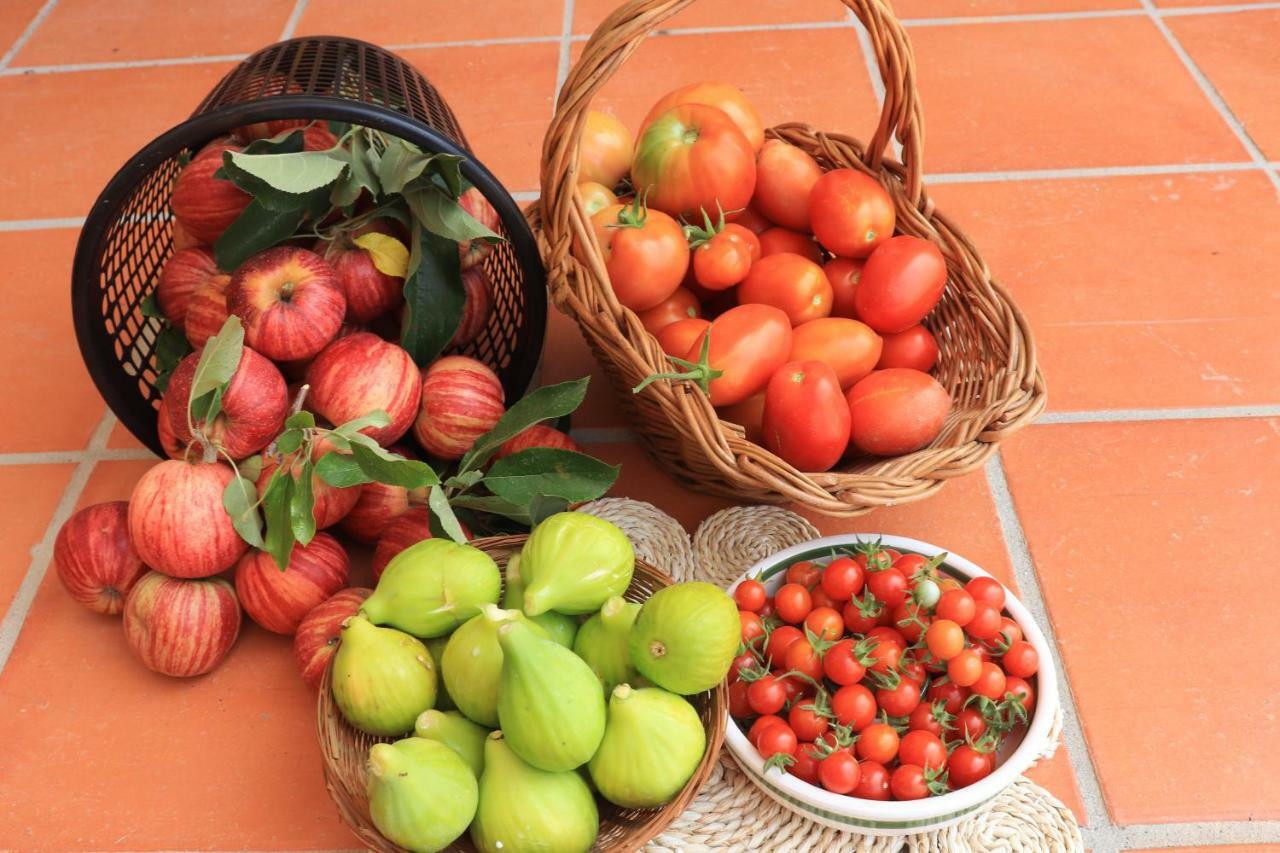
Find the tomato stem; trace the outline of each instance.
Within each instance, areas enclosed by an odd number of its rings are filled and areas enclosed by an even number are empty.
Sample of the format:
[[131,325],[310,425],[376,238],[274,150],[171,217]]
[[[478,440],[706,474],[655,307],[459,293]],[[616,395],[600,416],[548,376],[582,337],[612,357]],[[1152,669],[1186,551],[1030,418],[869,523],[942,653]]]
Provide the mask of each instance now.
[[686,368],[681,372],[664,372],[650,375],[632,389],[633,393],[639,393],[654,382],[659,380],[682,381],[693,381],[705,393],[710,393],[710,385],[713,380],[723,375],[723,371],[711,368],[709,363],[710,329],[704,335],[699,359],[696,363],[673,356],[667,356],[668,360],[678,366]]

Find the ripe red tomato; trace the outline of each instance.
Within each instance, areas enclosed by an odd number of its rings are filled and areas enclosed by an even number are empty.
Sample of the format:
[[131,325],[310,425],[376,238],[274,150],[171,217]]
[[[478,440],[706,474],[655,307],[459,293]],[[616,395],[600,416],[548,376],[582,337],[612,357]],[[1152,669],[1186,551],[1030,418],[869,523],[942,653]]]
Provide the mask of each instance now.
[[605,208],[592,217],[592,225],[604,257],[612,289],[620,304],[635,311],[644,311],[658,305],[671,296],[683,280],[689,264],[688,244],[681,227],[675,220],[660,210],[646,210],[642,205],[624,206],[619,204]]
[[774,724],[761,732],[757,742],[757,748],[762,757],[767,759],[778,753],[793,755],[798,746],[798,739],[794,731],[785,724]]
[[878,689],[875,694],[877,702],[883,711],[895,717],[908,716],[920,703],[921,696],[919,683],[903,678],[896,687]]
[[776,372],[766,387],[762,424],[765,446],[788,463],[805,472],[826,471],[838,462],[848,445],[850,419],[835,372],[828,364],[819,361],[789,362]]
[[[708,363],[711,369],[722,371],[721,375],[709,382],[709,400],[715,406],[729,405],[746,399],[763,389],[775,371],[786,362],[791,346],[791,323],[786,314],[778,309],[767,305],[741,305],[727,311],[711,323],[704,334],[710,337]],[[701,353],[702,338],[701,334],[684,356],[686,360],[697,362]]]
[[989,775],[994,767],[994,756],[984,753],[966,744],[961,744],[952,753],[948,762],[948,777],[950,786],[955,789],[966,787]]
[[[686,288],[678,287],[670,296],[655,306],[638,313],[639,318],[647,331],[656,336],[667,327],[679,321],[701,317],[702,309],[696,296]],[[681,352],[688,351],[686,346]]]
[[766,230],[758,235],[761,245],[761,256],[765,257],[782,253],[797,254],[815,263],[822,263],[823,256],[821,247],[807,235],[778,226]]
[[972,649],[964,649],[948,661],[947,672],[951,682],[961,687],[970,687],[978,680],[982,673],[983,661],[976,651]]
[[[582,200],[583,206],[588,216],[593,216],[600,211],[610,206],[618,204],[618,200],[610,188],[600,183],[589,181],[578,183],[577,190]],[[629,165],[629,152],[627,158]]]
[[751,716],[754,712],[749,703],[747,695],[750,683],[739,681],[730,683],[728,691],[730,715],[736,718]]
[[928,628],[925,635],[927,647],[932,655],[940,661],[949,661],[961,652],[965,646],[965,638],[963,629],[956,623],[948,619],[936,619]]
[[894,769],[890,777],[890,790],[895,800],[902,801],[909,801],[923,799],[930,795],[930,790],[924,769],[916,765],[905,763]]
[[891,567],[878,571],[872,571],[867,574],[866,585],[873,595],[891,609],[895,608],[905,600],[908,582],[905,576],[895,568]]
[[780,670],[776,670],[772,673],[775,678],[778,678],[784,689],[788,702],[793,703],[804,696],[808,686],[799,679],[794,677],[787,677],[784,671]]
[[864,264],[864,260],[836,257],[824,263],[824,270],[833,289],[833,299],[831,316],[852,319],[857,319],[854,297]]
[[699,318],[678,320],[664,327],[654,335],[665,353],[679,357],[686,355],[695,342],[699,341],[710,325],[709,321]]
[[880,244],[891,237],[895,223],[895,213],[892,200],[880,183],[862,172],[852,169],[836,169],[821,176],[812,189],[809,198],[812,229],[819,242],[835,255],[853,258],[865,258]]
[[959,711],[970,694],[969,690],[949,680],[944,680],[933,683],[927,691],[925,698],[931,702],[940,701],[944,702],[944,709],[947,713],[954,714]]
[[908,724],[911,731],[926,731],[940,738],[946,733],[947,729],[943,721],[949,722],[949,718],[945,716],[940,716],[939,711],[943,715],[947,714],[944,708],[937,704],[942,700],[923,701],[910,713]]
[[782,586],[775,594],[774,598],[777,615],[786,622],[796,625],[805,620],[811,609],[811,599],[808,589],[800,584],[789,583]]
[[673,107],[683,104],[699,104],[716,108],[726,114],[740,130],[751,145],[753,151],[760,149],[764,141],[763,125],[754,106],[740,89],[730,84],[719,82],[700,82],[681,87],[666,94],[651,108],[641,126],[642,130],[648,127],[655,118]]
[[811,600],[815,608],[824,607],[834,609],[838,611],[840,604],[832,599],[820,585],[811,590]]
[[913,730],[902,737],[899,753],[900,760],[905,764],[911,764],[936,769],[945,766],[948,755],[947,749],[943,741],[936,735],[927,731]]
[[749,703],[755,712],[762,715],[777,714],[783,707],[787,700],[787,692],[782,682],[773,675],[766,675],[750,683],[747,695]]
[[971,595],[963,589],[945,590],[941,595],[936,607],[936,614],[937,618],[950,620],[963,628],[973,619],[975,603]]
[[1019,625],[1011,618],[1002,616],[1001,621],[1001,627],[997,637],[1002,637],[1005,644],[1010,645],[1018,641],[1023,639],[1023,633]]
[[696,280],[702,287],[715,291],[725,290],[743,281],[755,260],[761,256],[760,242],[756,235],[745,227],[729,223],[720,230],[705,239],[696,240],[693,250],[692,263]]
[[750,651],[746,651],[733,658],[730,668],[729,677],[731,681],[738,681],[742,669],[753,668],[756,666],[756,659],[754,654]]
[[989,640],[997,636],[1001,627],[1001,616],[998,610],[985,602],[975,602],[973,619],[964,627],[968,634],[975,639],[984,640]]
[[745,611],[739,611],[741,626],[741,638],[743,643],[749,646],[757,639],[764,636],[765,630],[761,618],[757,613]]
[[1001,663],[1003,668],[1008,675],[1026,679],[1037,673],[1039,663],[1038,651],[1032,645],[1024,640],[1019,640],[1011,644],[1003,656]]
[[881,763],[873,761],[861,761],[860,766],[860,778],[859,782],[852,791],[852,796],[867,799],[884,801],[891,799],[889,771]]
[[822,760],[818,768],[819,779],[823,787],[829,791],[840,794],[848,794],[856,788],[861,778],[859,763],[852,755],[846,752],[834,752]]
[[776,725],[786,725],[786,720],[779,716],[774,714],[767,714],[761,716],[752,724],[747,733],[747,739],[754,745],[757,741],[760,735],[766,728]]
[[653,208],[692,221],[699,219],[703,211],[730,210],[745,206],[750,200],[756,177],[754,149],[737,125],[721,110],[700,104],[683,103],[656,115],[647,125],[638,140],[632,165],[632,184]]
[[825,607],[819,607],[811,611],[805,619],[805,625],[808,631],[825,641],[834,641],[842,635],[844,628],[843,621],[839,612],[833,609]]
[[821,585],[824,591],[834,600],[840,602],[849,601],[853,595],[859,594],[863,589],[865,580],[863,569],[852,559],[843,555],[832,560],[822,572]]
[[851,443],[864,453],[883,456],[901,455],[920,449],[934,440],[941,431],[951,407],[951,399],[946,390],[929,374],[907,369],[895,368],[874,371],[851,388],[847,395],[852,417]]
[[773,223],[768,220],[751,204],[741,210],[733,212],[726,212],[726,219],[748,229],[758,236],[772,227]]
[[856,745],[857,754],[859,758],[886,764],[893,760],[897,754],[899,749],[900,738],[895,729],[886,723],[874,723],[862,730]]
[[923,661],[919,659],[921,655],[927,655],[927,651],[917,648],[912,648],[904,652],[898,664],[898,668],[902,678],[915,682],[919,686],[923,687],[928,674]]
[[1001,699],[1005,693],[1006,681],[1005,674],[999,665],[989,662],[984,662],[981,666],[981,670],[978,680],[970,687],[973,693],[994,700]]
[[802,560],[791,564],[788,568],[786,574],[786,582],[791,583],[798,583],[811,590],[821,579],[822,568],[809,560]]
[[908,368],[925,372],[930,371],[936,362],[940,351],[935,338],[924,325],[914,325],[901,332],[882,335],[883,345],[876,369],[899,368]]
[[842,317],[828,317],[811,320],[798,326],[793,331],[791,361],[821,360],[833,368],[842,389],[847,389],[871,372],[880,354],[881,344],[880,337],[862,322]]
[[831,307],[832,289],[821,267],[811,261],[796,254],[782,253],[763,257],[753,265],[737,290],[740,304],[758,304],[771,305],[783,311],[794,326],[827,316]]
[[874,661],[868,666],[871,670],[882,673],[887,673],[890,669],[895,668],[901,658],[904,646],[891,641],[879,640],[874,648],[870,649],[868,655]]
[[763,445],[763,420],[764,394],[760,393],[732,405],[719,408],[717,413],[721,419],[741,426],[748,441]]
[[763,584],[754,579],[748,579],[741,582],[735,590],[734,595],[735,600],[740,610],[756,612],[763,606],[767,598],[767,592]]
[[965,585],[965,589],[974,598],[975,602],[984,602],[998,611],[1004,607],[1006,596],[1005,590],[1002,584],[993,578],[984,576],[978,576],[969,580]]
[[904,235],[892,238],[876,249],[867,260],[855,296],[855,307],[858,317],[878,332],[885,333],[901,332],[919,323],[939,301],[944,291],[947,275],[946,263],[938,247],[933,242]]
[[867,637],[878,641],[878,642],[894,644],[904,650],[908,644],[906,638],[897,628],[886,625],[882,625],[874,628],[867,632]]
[[765,656],[768,663],[772,666],[779,666],[783,665],[787,651],[792,644],[805,638],[803,632],[799,629],[790,625],[783,625],[774,629],[769,635],[765,650]]
[[961,737],[970,740],[976,740],[983,735],[987,728],[987,724],[980,711],[974,706],[963,707],[956,717],[955,723],[957,732]]
[[873,722],[878,709],[874,696],[868,688],[861,684],[850,684],[840,688],[832,695],[831,704],[833,714],[841,725],[848,726],[855,732],[863,730]]
[[752,203],[767,219],[791,230],[805,232],[810,230],[809,195],[813,186],[823,173],[814,159],[800,148],[777,139],[766,141],[757,156],[757,178]]
[[807,638],[790,644],[786,653],[783,664],[786,670],[801,673],[818,682],[823,676],[823,663],[822,656],[811,644]]
[[805,706],[809,703],[799,703],[791,708],[788,715],[789,724],[799,739],[812,742],[827,732],[829,725],[828,718]]
[[860,653],[857,647],[857,640],[845,639],[836,643],[827,650],[822,659],[823,671],[827,678],[839,685],[855,684],[865,676],[865,665],[861,662]]
[[880,614],[887,611],[880,602],[875,602],[873,607],[865,610],[855,600],[843,606],[842,613],[847,632],[854,634],[864,634],[877,625],[877,619]]
[[814,745],[815,744],[800,742],[794,755],[795,761],[787,766],[787,772],[808,783],[814,785],[819,785],[818,769],[819,763]]
[[1009,675],[1006,679],[1005,693],[1019,697],[1022,701],[1025,710],[1029,716],[1035,708],[1035,694],[1029,683],[1022,677]]
[[587,114],[582,137],[579,143],[579,170],[578,181],[583,182],[595,182],[609,188],[615,187],[629,170],[633,153],[634,141],[630,132],[622,122],[612,115],[591,109]]
[[908,643],[915,645],[931,623],[932,619],[924,608],[909,597],[892,610],[892,623],[899,631]]

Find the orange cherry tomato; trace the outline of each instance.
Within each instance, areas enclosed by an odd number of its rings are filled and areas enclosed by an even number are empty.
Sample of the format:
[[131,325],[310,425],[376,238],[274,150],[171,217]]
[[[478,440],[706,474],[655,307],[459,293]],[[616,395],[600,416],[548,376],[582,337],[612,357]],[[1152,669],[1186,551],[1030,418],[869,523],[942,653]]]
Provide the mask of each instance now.
[[941,431],[951,407],[951,400],[946,390],[929,374],[909,369],[892,368],[873,372],[852,387],[847,396],[852,418],[851,443],[859,450],[873,455],[890,456],[904,454],[921,448],[933,441]]
[[813,320],[798,326],[793,331],[791,361],[819,360],[832,367],[842,389],[848,389],[874,369],[881,353],[881,341],[874,331],[859,321],[841,317],[827,317]]
[[887,240],[875,250],[867,260],[855,296],[855,308],[859,318],[881,333],[901,332],[920,322],[937,304],[944,292],[947,276],[947,267],[942,254],[935,244],[923,239],[904,235]]
[[[826,471],[836,464],[844,453],[849,441],[850,418],[835,371],[826,363],[819,361],[793,361],[780,368],[770,380],[766,389],[763,422],[765,447],[804,473]],[[829,611],[839,624],[841,616],[834,610]]]
[[702,82],[684,86],[665,95],[652,107],[642,124],[641,134],[659,115],[676,106],[683,104],[701,104],[719,109],[731,119],[748,141],[753,151],[760,149],[764,141],[764,132],[761,120],[754,106],[741,90],[727,83],[713,82]]
[[630,132],[622,122],[612,115],[594,110],[587,113],[583,135],[579,144],[579,182],[593,182],[612,188],[629,172],[633,153],[634,141]]
[[784,311],[794,326],[829,315],[833,291],[821,267],[812,261],[795,254],[782,253],[762,258],[752,266],[746,278],[738,288],[739,303],[771,305]]
[[763,257],[784,253],[797,254],[819,264],[823,261],[821,247],[806,235],[792,230],[780,227],[772,227],[759,235]]
[[741,282],[746,276],[754,261],[760,257],[760,242],[755,234],[743,226],[729,223],[720,230],[697,244],[693,251],[692,263],[695,277],[700,285],[710,290],[724,290]]
[[693,293],[682,287],[678,287],[667,299],[652,308],[640,312],[639,316],[644,327],[652,334],[656,335],[666,327],[677,321],[701,317],[701,305]]
[[734,210],[745,206],[749,202],[756,178],[754,151],[745,136],[725,113],[716,108],[697,104],[681,104],[658,114],[646,128],[638,140],[631,170],[633,185],[642,196],[646,193],[648,206],[695,222],[704,212],[711,214],[718,210]]
[[854,297],[862,272],[864,261],[856,259],[836,257],[826,262],[824,270],[833,288],[832,316],[858,319],[855,307]]
[[773,227],[773,223],[768,220],[751,204],[742,209],[732,212],[726,212],[726,219],[731,222],[743,226],[758,236],[767,230]]
[[[761,392],[775,371],[785,363],[790,352],[792,333],[791,324],[784,312],[769,305],[746,304],[732,308],[713,321],[704,334],[710,337],[708,363],[711,369],[721,371],[721,375],[711,380],[709,386],[710,401],[715,406],[733,405]],[[685,355],[686,360],[697,362],[701,354],[703,335],[699,335]]]
[[752,204],[766,217],[779,225],[795,231],[806,232],[810,230],[809,196],[813,186],[822,175],[822,170],[815,160],[800,148],[777,139],[771,139],[764,144],[757,156],[757,178]]
[[664,301],[680,286],[689,265],[688,245],[682,228],[673,218],[658,210],[645,210],[641,204],[631,206],[613,205],[598,212],[592,219],[593,227],[604,256],[614,294],[622,305],[636,311],[649,309]]
[[860,171],[846,168],[824,173],[814,185],[809,197],[812,230],[820,243],[835,255],[854,258],[865,258],[881,243],[891,237],[895,223],[895,212],[891,198],[879,182]]
[[737,424],[744,428],[746,438],[756,444],[763,444],[763,413],[765,401],[765,395],[760,393],[735,404],[723,407],[717,411],[722,420]]
[[589,181],[580,182],[577,189],[581,196],[584,207],[588,215],[593,217],[596,213],[610,206],[618,204],[618,199],[610,189],[602,184]]
[[672,356],[683,357],[689,350],[695,341],[699,341],[703,334],[710,325],[708,320],[698,318],[679,320],[666,326],[654,334],[664,352]]
[[894,367],[909,368],[925,372],[930,371],[938,359],[939,351],[936,339],[923,325],[915,325],[904,331],[883,336],[883,347],[876,368],[881,369]]

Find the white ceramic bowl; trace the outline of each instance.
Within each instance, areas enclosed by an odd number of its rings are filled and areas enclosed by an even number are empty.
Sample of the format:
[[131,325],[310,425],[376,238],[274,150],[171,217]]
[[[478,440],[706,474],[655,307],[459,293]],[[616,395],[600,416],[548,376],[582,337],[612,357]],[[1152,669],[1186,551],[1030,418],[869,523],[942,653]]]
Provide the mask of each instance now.
[[[790,809],[820,823],[865,834],[899,836],[941,827],[957,821],[997,796],[1050,748],[1050,732],[1059,702],[1052,657],[1046,639],[1026,609],[1010,593],[1006,595],[1005,613],[1020,625],[1025,637],[1038,651],[1040,667],[1032,682],[1037,696],[1033,715],[1020,742],[1007,741],[1001,750],[998,765],[989,776],[965,788],[942,795],[914,801],[876,801],[832,793],[779,769],[764,770],[764,761],[732,717],[727,722],[725,743],[741,768],[765,793]],[[746,578],[760,579],[771,595],[785,582],[785,567],[802,559],[824,564],[832,558],[833,549],[844,550],[855,544],[879,539],[883,546],[928,557],[943,553],[943,549],[917,540],[889,535],[849,534],[816,539],[785,549],[757,563],[729,588],[730,594]],[[940,570],[964,580],[990,574],[964,558],[949,552]]]

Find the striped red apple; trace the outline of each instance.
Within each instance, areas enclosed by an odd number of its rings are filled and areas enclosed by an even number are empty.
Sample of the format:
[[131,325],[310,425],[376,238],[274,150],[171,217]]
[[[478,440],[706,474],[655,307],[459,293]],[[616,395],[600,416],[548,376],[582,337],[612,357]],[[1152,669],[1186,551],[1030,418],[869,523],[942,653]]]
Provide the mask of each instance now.
[[449,460],[459,459],[471,448],[475,440],[494,427],[504,412],[504,391],[495,373],[481,362],[462,356],[449,356],[437,360],[424,372],[420,411],[414,425],[414,434],[421,446],[434,456]]
[[[497,212],[478,188],[472,187],[461,194],[458,200],[460,206],[483,225],[496,233],[500,227],[500,218]],[[466,270],[481,263],[494,248],[493,244],[484,240],[472,240],[459,242],[459,252],[462,269]]]
[[153,571],[141,577],[127,596],[123,621],[126,640],[131,651],[148,668],[163,674],[178,677],[198,676],[211,671],[225,658],[238,636],[241,619],[239,604],[232,586],[223,579],[191,580],[176,579]]
[[545,424],[537,424],[527,428],[520,433],[503,443],[496,453],[494,458],[501,458],[523,450],[534,448],[543,448],[560,449],[580,452],[581,448],[573,439],[563,432]]
[[[326,483],[319,476],[312,474],[313,515],[317,529],[323,530],[336,524],[348,514],[359,500],[363,487],[359,485],[339,488]],[[255,485],[260,498],[264,495],[273,474],[280,464],[278,457],[264,454],[262,469]],[[326,441],[316,441],[311,459],[317,461],[333,449]],[[292,478],[297,482],[299,462],[295,457],[290,460]]]
[[[371,564],[375,580],[379,579],[387,564],[402,551],[409,547],[433,536],[430,526],[430,511],[424,507],[411,507],[388,526],[378,539]],[[468,540],[473,536],[467,526],[460,523],[463,532]]]
[[235,475],[225,464],[168,460],[155,465],[140,478],[129,501],[128,524],[131,541],[142,561],[157,571],[178,578],[201,578],[216,574],[232,566],[249,546],[236,532],[223,504],[223,493]]
[[346,586],[349,578],[349,559],[347,553],[333,536],[320,532],[305,546],[295,543],[286,568],[282,571],[266,551],[254,550],[245,554],[238,563],[235,576],[235,587],[246,613],[263,628],[279,634],[292,634],[309,611]]
[[117,615],[123,610],[126,595],[135,583],[147,570],[130,542],[127,522],[128,502],[116,501],[88,506],[76,512],[60,529],[54,544],[54,562],[58,577],[71,596],[89,609],[102,614]]
[[[221,400],[221,411],[211,424],[196,423],[210,441],[233,459],[242,459],[266,447],[281,431],[289,410],[287,387],[283,377],[274,364],[247,346]],[[187,406],[200,356],[198,352],[186,356],[174,370],[165,397],[173,399],[168,408],[170,427],[175,438],[181,445],[191,441]]]
[[324,671],[335,653],[342,624],[358,611],[360,605],[373,593],[371,589],[355,587],[341,590],[314,608],[306,615],[298,626],[294,636],[294,648],[295,658],[304,681],[313,688],[318,688]]
[[228,140],[215,140],[200,151],[179,174],[170,201],[174,215],[185,231],[202,243],[213,244],[252,201],[252,197],[229,180],[215,178],[214,174],[222,167],[222,152],[242,150]]
[[209,279],[193,291],[188,298],[184,316],[184,330],[191,345],[197,349],[203,347],[210,337],[218,333],[230,315],[226,305],[226,292],[230,282],[230,276],[217,276]]
[[374,220],[359,229],[331,240],[317,243],[315,248],[334,269],[346,297],[346,317],[349,322],[367,323],[403,303],[404,277],[385,274],[378,269],[369,250],[355,244],[354,239],[366,234],[376,233],[399,238],[395,223],[389,220]]
[[263,251],[244,262],[235,272],[227,291],[227,309],[242,320],[246,344],[274,361],[293,361],[311,358],[332,341],[342,325],[346,307],[345,297],[333,268],[314,252],[295,247],[281,246]]
[[212,250],[204,245],[177,250],[165,263],[158,278],[155,293],[156,302],[161,311],[173,326],[183,329],[187,311],[192,295],[198,290],[207,285],[224,288],[230,277],[218,269]]
[[404,487],[375,482],[365,483],[358,501],[339,524],[339,529],[361,543],[375,544],[391,524],[410,509],[411,502],[424,504],[427,498],[426,492],[411,492]]
[[311,363],[305,376],[310,389],[307,399],[307,407],[333,424],[340,424],[378,410],[386,411],[391,422],[385,427],[368,427],[361,431],[385,446],[401,438],[412,426],[419,409],[422,382],[419,369],[405,350],[368,332],[358,332],[338,339],[325,348]]

